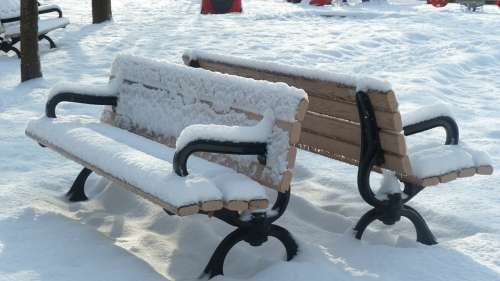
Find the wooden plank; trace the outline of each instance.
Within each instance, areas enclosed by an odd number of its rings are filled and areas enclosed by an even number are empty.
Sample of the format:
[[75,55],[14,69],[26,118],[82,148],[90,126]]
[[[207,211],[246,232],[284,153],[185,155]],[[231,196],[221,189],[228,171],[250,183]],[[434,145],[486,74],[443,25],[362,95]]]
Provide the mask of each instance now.
[[291,147],[290,146],[287,158],[288,164],[287,168],[288,170],[292,170],[295,166],[297,150],[295,146]]
[[223,208],[223,201],[221,200],[213,200],[209,201],[201,202],[199,206],[201,210],[208,212],[219,210]]
[[[331,80],[329,81],[311,78],[303,76],[296,76],[291,74],[275,72],[264,69],[258,69],[248,66],[232,64],[228,62],[213,61],[203,58],[197,57],[196,64],[200,67],[209,70],[260,80],[265,80],[273,82],[283,82],[291,86],[304,89],[310,97],[320,97],[324,99],[338,99],[350,102],[355,103],[355,97],[356,85],[347,85],[340,82]],[[393,91],[383,92],[375,90],[368,90],[371,102],[376,110],[391,112],[398,112],[398,105]]]
[[302,122],[304,118],[308,108],[309,104],[309,100],[307,99],[302,99],[299,104],[297,112],[295,116],[295,119],[300,122]]
[[277,190],[282,193],[288,191],[288,188],[289,190],[292,179],[292,173],[289,169],[282,174],[282,180],[280,184],[279,185]]
[[[354,122],[359,123],[359,115],[357,106],[353,103],[348,103],[340,101],[330,100],[309,96],[309,104],[308,111],[314,112]],[[375,111],[375,115],[378,127],[390,131],[401,132],[403,128],[401,116],[400,112],[391,113],[379,111]]]
[[194,214],[199,212],[199,208],[198,204],[195,204],[177,207],[170,204],[153,195],[143,191],[143,190],[124,181],[81,159],[59,147],[54,145],[47,141],[41,138],[26,131],[26,135],[30,137],[36,141],[53,150],[65,157],[91,170],[95,173],[108,179],[116,183],[117,185],[122,187],[167,210],[172,213],[176,214],[180,216],[186,216]]
[[477,174],[484,175],[491,175],[493,172],[493,167],[488,165],[483,165],[485,166],[478,166],[476,170]]
[[458,175],[457,171],[453,171],[446,174],[439,176],[439,179],[441,183],[445,183],[450,182],[457,179]]
[[473,168],[465,168],[459,171],[458,173],[458,177],[461,178],[474,176],[476,172],[476,168],[472,167]]
[[269,203],[267,199],[256,199],[254,200],[250,200],[248,204],[249,208],[249,209],[253,210],[258,209],[266,209],[269,205]]
[[241,212],[247,210],[249,207],[248,201],[240,200],[232,200],[230,201],[225,201],[224,204],[224,208],[228,209],[229,210]]
[[[357,145],[361,145],[361,131],[359,123],[355,123],[340,119],[312,112],[308,112],[302,124],[303,130],[316,134],[322,135],[326,137],[333,138]],[[383,150],[389,152],[403,156],[407,153],[404,135],[400,133],[396,133],[392,131],[385,131],[381,130],[379,134]]]
[[440,182],[440,181],[439,177],[430,177],[428,178],[422,179],[419,184],[424,187],[434,186],[439,184]]
[[[305,131],[302,131],[299,148],[303,148],[328,157],[337,159],[347,163],[357,165],[360,155],[360,147],[356,145],[338,140],[326,137]],[[380,167],[394,171],[399,174],[411,174],[411,166],[407,156],[402,156],[389,153],[384,153],[385,163]]]

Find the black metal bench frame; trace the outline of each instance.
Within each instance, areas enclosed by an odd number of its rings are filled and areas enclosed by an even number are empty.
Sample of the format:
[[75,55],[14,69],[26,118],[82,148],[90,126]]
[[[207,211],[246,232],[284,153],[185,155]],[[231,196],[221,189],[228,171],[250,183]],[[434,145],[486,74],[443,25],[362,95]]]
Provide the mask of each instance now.
[[[13,46],[20,41],[20,35],[19,37],[15,37],[8,40],[4,38],[0,37],[0,50],[6,53],[12,51],[16,54],[18,58],[21,58],[21,53],[19,49]],[[52,7],[47,9],[41,10],[39,11],[39,15],[51,13],[56,12],[59,18],[62,18],[63,14],[61,9],[57,7]],[[53,40],[46,34],[48,33],[43,33],[38,36],[38,40],[40,41],[44,39],[48,41],[50,45],[50,49],[56,48],[57,46]],[[10,18],[0,19],[0,21],[3,25],[5,23],[20,22],[21,20],[20,16]]]
[[[239,212],[223,209],[213,212],[200,211],[198,213],[217,218],[237,228],[223,239],[214,252],[205,268],[201,277],[207,276],[209,278],[223,274],[224,261],[230,250],[237,244],[243,241],[254,247],[260,246],[267,241],[270,236],[279,240],[285,248],[287,262],[295,257],[298,251],[298,245],[289,231],[273,223],[286,212],[290,197],[290,188],[284,193],[278,192],[277,198],[269,213],[264,210],[252,212],[249,220],[242,220]],[[256,155],[261,163],[266,163],[267,143],[251,143],[247,142],[239,143],[223,141],[203,140],[197,140],[187,144],[182,150],[175,152],[173,166],[174,170],[179,176],[184,177],[188,175],[187,160],[194,152],[204,152],[245,155]],[[46,118],[56,118],[56,106],[62,102],[69,102],[96,105],[116,106],[119,98],[115,96],[99,96],[65,92],[54,95],[47,101],[45,110]],[[84,166],[66,195],[70,202],[88,201],[84,189],[84,184],[93,171]],[[169,215],[175,215],[165,209],[163,210]]]
[[[388,200],[381,200],[377,199],[370,185],[370,175],[374,166],[378,166],[384,163],[384,156],[380,141],[379,132],[373,108],[367,93],[359,90],[356,94],[356,100],[359,113],[361,128],[361,154],[357,179],[359,193],[365,202],[374,207],[362,216],[354,228],[356,238],[361,239],[364,231],[373,221],[378,220],[387,225],[393,225],[401,219],[401,217],[405,217],[411,221],[416,229],[417,241],[424,244],[429,245],[437,244],[436,239],[422,216],[414,209],[406,204],[421,191],[425,188],[419,185],[403,182],[404,186],[403,197],[401,193],[387,195]],[[455,121],[451,117],[441,116],[418,123],[406,126],[403,128],[405,136],[408,136],[438,127],[444,128],[446,132],[446,145],[454,145],[458,144],[459,138],[459,130]]]

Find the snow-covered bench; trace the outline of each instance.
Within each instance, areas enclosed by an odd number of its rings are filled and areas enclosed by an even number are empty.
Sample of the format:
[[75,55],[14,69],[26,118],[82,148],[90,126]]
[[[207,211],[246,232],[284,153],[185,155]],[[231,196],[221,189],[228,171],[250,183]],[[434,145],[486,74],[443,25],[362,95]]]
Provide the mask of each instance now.
[[[459,129],[449,110],[442,106],[432,106],[410,113],[401,115],[395,94],[388,83],[371,79],[358,79],[344,75],[338,75],[322,71],[292,67],[272,63],[243,59],[197,51],[187,51],[183,57],[185,64],[214,71],[262,80],[281,82],[303,89],[308,93],[310,105],[302,125],[302,132],[298,147],[303,149],[358,166],[358,189],[363,199],[374,208],[364,215],[355,227],[356,236],[359,240],[367,226],[377,219],[388,225],[394,224],[403,216],[411,220],[417,229],[417,241],[426,244],[435,244],[436,240],[423,219],[417,211],[405,204],[424,188],[475,175],[491,175],[493,171],[490,159],[485,153],[472,149],[459,141]],[[431,129],[437,127],[443,127],[446,131],[446,143],[407,148],[405,137]],[[371,189],[369,178],[372,170],[379,172],[388,171],[379,192],[375,192]],[[405,185],[402,192],[394,175]]]
[[[286,229],[273,224],[286,210],[290,194],[290,186],[301,122],[305,114],[308,102],[306,92],[285,85],[220,74],[175,64],[161,63],[130,56],[119,56],[113,64],[110,85],[105,87],[81,86],[60,86],[53,89],[46,105],[46,115],[27,124],[26,134],[41,144],[84,166],[67,195],[71,201],[87,200],[84,190],[85,181],[92,171],[106,178],[160,206],[170,215],[186,216],[199,213],[213,216],[239,228],[221,242],[204,272],[210,276],[221,275],[225,256],[236,243],[243,240],[258,247],[270,236],[278,238],[286,247],[288,261],[297,253],[297,245]],[[72,116],[56,117],[56,107],[61,101],[108,106],[102,111],[101,121],[85,116]],[[278,192],[277,201],[268,209],[269,201],[265,186]],[[189,157],[189,174],[187,167]]]
[[[2,0],[0,7],[0,50],[6,53],[13,50],[20,59],[20,50],[13,46],[20,41],[21,34],[20,27],[20,0]],[[63,17],[61,8],[56,5],[39,5],[39,15],[57,13],[57,18],[47,18],[39,19],[38,24],[38,32],[39,40],[46,39],[50,44],[50,48],[56,48],[54,41],[46,34],[53,30],[66,27],[69,23],[68,19]]]

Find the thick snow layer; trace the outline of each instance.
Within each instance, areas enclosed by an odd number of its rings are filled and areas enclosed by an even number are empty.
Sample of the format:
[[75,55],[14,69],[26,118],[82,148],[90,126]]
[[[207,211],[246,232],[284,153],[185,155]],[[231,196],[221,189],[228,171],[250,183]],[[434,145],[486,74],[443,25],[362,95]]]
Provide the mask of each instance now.
[[63,83],[57,84],[51,89],[49,94],[48,99],[50,99],[55,95],[62,93],[73,93],[86,95],[97,96],[116,96],[118,93],[118,85],[117,80],[112,80],[109,84],[95,85],[96,84],[84,85],[73,84],[67,83]]
[[275,72],[314,79],[332,81],[349,86],[353,86],[358,90],[365,90],[369,89],[383,91],[387,91],[391,90],[391,86],[389,82],[365,77],[359,77],[351,75],[341,74],[303,67],[298,67],[267,61],[262,61],[247,59],[244,57],[237,57],[219,54],[198,50],[189,50],[184,53],[184,55],[193,60],[200,58],[205,58],[217,62],[228,62],[235,65],[239,65],[257,69],[263,69],[271,72]]
[[446,104],[441,103],[437,103],[432,105],[424,106],[410,112],[405,112],[402,116],[402,120],[403,126],[411,125],[415,124],[438,117],[453,117],[453,113]]
[[176,142],[176,150],[179,151],[183,149],[188,143],[198,140],[213,140],[217,141],[242,142],[267,143],[272,134],[273,125],[275,120],[271,111],[267,111],[264,115],[264,117],[259,123],[254,126],[244,127],[246,126],[230,126],[211,124],[197,124],[189,126],[183,129]]
[[[248,116],[245,112],[261,115],[268,111],[269,118],[294,122],[300,101],[308,97],[305,92],[282,83],[273,83],[222,74],[171,63],[163,63],[142,58],[122,55],[117,58],[113,64],[112,77],[120,82],[118,103],[112,112],[106,111],[103,115],[104,121],[113,123],[122,128],[129,130],[140,128],[152,134],[168,138],[178,138],[185,128],[196,125],[189,129],[179,143],[180,147],[196,136],[193,130],[197,131],[205,125],[215,124],[221,126],[255,126],[258,122],[254,116]],[[251,155],[225,155],[224,158],[216,156],[212,159],[224,165],[229,158],[238,164],[237,170],[276,188],[281,183],[283,174],[288,168],[289,136],[287,131],[279,127],[277,122],[273,122],[270,132],[260,132],[252,138],[262,139],[264,133],[267,137],[267,165],[260,168],[256,157]],[[246,129],[246,137],[257,130],[261,131],[261,126],[267,127],[270,120],[253,129]],[[220,130],[227,128],[215,126],[216,130],[208,130],[220,136]],[[240,134],[237,128],[230,129],[232,135]]]
[[[118,178],[166,202],[174,207],[186,206],[212,200],[220,200],[224,197],[229,200],[242,199],[246,200],[255,199],[251,196],[257,195],[257,199],[266,198],[264,188],[254,182],[247,184],[235,194],[223,194],[211,180],[203,175],[206,168],[199,168],[210,164],[203,160],[197,158],[200,162],[194,165],[195,169],[190,167],[190,175],[184,178],[176,175],[172,168],[173,150],[168,147],[106,124],[100,123],[94,119],[83,116],[70,116],[53,119],[44,117],[32,121],[28,124],[27,133],[39,137],[54,145],[99,168],[105,172]],[[237,174],[228,168],[219,167],[218,174],[231,176],[234,181],[240,180],[245,181],[245,176]],[[222,188],[223,193],[228,188]]]
[[[500,8],[486,5],[481,13],[464,13],[456,3],[437,9],[420,1],[402,0],[383,7],[358,9],[338,8],[345,16],[318,17],[318,10],[329,12],[333,7],[316,8],[290,4],[280,0],[244,0],[244,12],[240,14],[202,16],[199,1],[189,0],[127,0],[113,1],[113,22],[91,26],[91,1],[71,0],[46,0],[45,3],[60,4],[72,23],[66,29],[50,32],[59,47],[51,50],[42,42],[39,47],[44,78],[20,84],[20,61],[11,53],[7,55],[0,52],[0,230],[0,280],[47,281],[197,280],[217,244],[235,228],[212,218],[197,215],[187,218],[169,217],[157,206],[92,174],[86,186],[91,201],[69,205],[63,196],[82,167],[38,145],[24,135],[27,121],[42,114],[49,90],[57,83],[90,84],[106,84],[115,53],[124,52],[182,64],[181,55],[187,49],[201,49],[211,52],[299,67],[322,69],[327,72],[380,78],[391,82],[403,112],[415,110],[424,105],[442,102],[451,107],[461,129],[461,139],[473,147],[488,152],[496,169],[500,163],[500,94],[500,56],[499,52]],[[499,189],[500,173],[463,179],[426,189],[408,203],[425,218],[440,243],[429,248],[415,243],[415,231],[405,218],[394,227],[376,223],[370,226],[361,242],[352,238],[352,227],[360,216],[370,209],[357,192],[355,167],[307,152],[298,151],[289,209],[275,224],[286,227],[299,241],[300,253],[291,263],[282,261],[284,252],[280,244],[272,238],[260,248],[252,248],[243,243],[232,250],[225,263],[225,276],[213,280],[287,281],[292,280],[337,281],[471,281],[500,281],[499,250],[500,246]],[[99,116],[102,107],[63,103],[58,108],[59,115],[78,114]],[[442,129],[407,138],[410,146],[443,141]],[[381,177],[373,174],[373,186],[378,186]]]
[[458,171],[465,168],[477,167],[485,165],[492,165],[492,162],[490,158],[486,153],[469,147],[464,144],[454,145],[432,144],[428,144],[409,148],[409,156],[412,168],[413,174],[420,178],[425,178],[433,176],[443,175],[452,171]]
[[[53,30],[65,27],[70,23],[68,18],[62,17],[63,18],[40,19],[39,22],[39,27],[38,34],[45,34]],[[4,30],[6,37],[15,38],[20,36],[20,22],[15,22],[9,23],[4,24]]]
[[395,175],[394,172],[387,170],[383,169],[383,178],[381,182],[380,187],[377,191],[376,196],[377,199],[382,200],[386,200],[388,199],[388,195],[401,193],[402,191],[401,187],[402,185],[401,183]]
[[20,16],[20,0],[2,0],[0,7],[0,19],[2,19],[16,17]]
[[207,70],[194,68],[127,55],[122,55],[117,57],[113,64],[112,75],[134,82],[139,82],[145,85],[178,93],[182,95],[186,103],[192,103],[201,100],[213,102],[216,111],[228,112],[232,106],[260,114],[268,110],[272,111],[277,119],[288,121],[295,121],[296,109],[301,100],[308,97],[303,90],[287,86],[283,83],[272,83],[212,72]]

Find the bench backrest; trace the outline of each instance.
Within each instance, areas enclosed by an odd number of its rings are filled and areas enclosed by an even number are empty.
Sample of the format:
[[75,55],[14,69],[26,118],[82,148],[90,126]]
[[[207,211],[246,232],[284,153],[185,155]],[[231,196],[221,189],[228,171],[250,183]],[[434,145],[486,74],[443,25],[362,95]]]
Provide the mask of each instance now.
[[5,19],[9,18],[18,17],[20,16],[20,0],[1,0],[0,3],[0,19]]
[[230,167],[241,173],[245,174],[264,185],[282,192],[287,190],[291,181],[291,171],[294,165],[296,152],[295,144],[299,142],[300,128],[307,106],[307,96],[303,90],[296,89],[282,83],[278,84],[265,81],[260,81],[167,63],[161,63],[131,56],[119,56],[115,61],[112,68],[112,77],[118,85],[119,97],[117,107],[105,109],[102,116],[103,121],[133,132],[175,148],[175,141],[185,127],[195,124],[213,124],[237,126],[249,126],[254,125],[263,118],[263,114],[268,110],[272,111],[275,119],[272,134],[269,139],[267,149],[267,162],[265,166],[259,163],[256,156],[227,155],[204,153],[199,154],[202,158]]
[[183,59],[185,64],[214,71],[262,80],[277,82],[283,82],[306,91],[309,99],[309,105],[307,113],[302,124],[302,131],[298,147],[316,153],[355,165],[359,163],[361,134],[358,111],[355,99],[355,94],[357,87],[367,92],[374,108],[377,122],[380,129],[380,138],[386,162],[381,167],[394,171],[401,177],[406,178],[412,174],[404,137],[402,130],[402,121],[395,95],[388,83],[371,79],[359,79],[343,75],[337,75],[327,72],[286,66],[273,63],[255,61],[201,52],[188,51],[184,54]]

